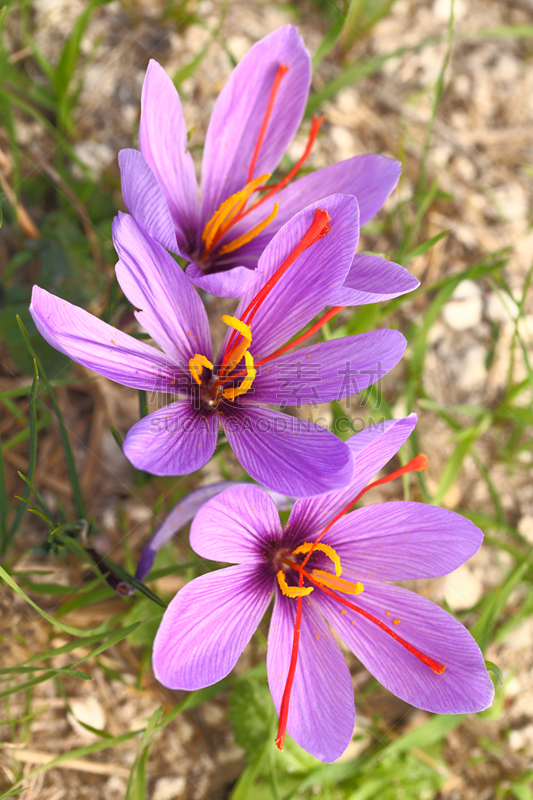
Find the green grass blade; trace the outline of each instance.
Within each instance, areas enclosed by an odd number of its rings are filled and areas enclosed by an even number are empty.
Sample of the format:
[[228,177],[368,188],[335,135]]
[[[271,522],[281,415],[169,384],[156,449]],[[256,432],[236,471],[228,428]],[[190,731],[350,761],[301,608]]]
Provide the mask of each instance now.
[[36,399],[37,387],[39,376],[36,360],[34,358],[34,376],[31,389],[29,403],[30,433],[30,451],[28,463],[28,482],[25,482],[21,500],[18,507],[15,519],[9,531],[4,552],[6,553],[17,531],[23,516],[26,506],[25,500],[29,499],[30,489],[29,485],[33,480],[36,466],[37,454],[37,424]]
[[41,615],[45,619],[52,625],[61,629],[66,633],[77,637],[86,638],[98,632],[103,633],[108,632],[108,622],[93,629],[82,629],[70,626],[62,622],[51,616],[37,605],[34,601],[29,598],[8,573],[0,565],[0,578],[4,580],[9,586]]
[[345,22],[344,18],[341,15],[331,27],[319,45],[313,57],[312,62],[313,71],[315,70],[322,61],[334,47],[338,40],[343,30]]
[[8,530],[7,525],[9,508],[5,478],[5,472],[2,443],[0,439],[0,553],[5,553],[7,549],[7,536]]
[[26,782],[30,780],[34,777],[72,759],[84,758],[88,756],[119,745],[141,735],[144,729],[140,729],[135,731],[123,734],[110,739],[106,739],[87,746],[81,747],[60,755],[46,764],[41,765],[32,770],[21,779],[17,781],[4,792],[0,796],[0,800],[8,800],[12,797],[13,793],[21,790]]
[[61,440],[63,447],[70,482],[72,489],[74,502],[77,514],[82,518],[87,518],[87,512],[78,476],[65,422],[50,382],[44,370],[35,353],[30,341],[28,333],[21,319],[17,315],[17,320],[22,334],[29,352],[36,361],[40,373],[51,401],[59,426]]
[[451,0],[446,49],[444,57],[435,87],[435,91],[430,118],[426,127],[424,143],[422,149],[418,187],[418,193],[423,192],[425,188],[427,175],[427,165],[431,140],[437,115],[444,89],[445,74],[450,60],[454,38],[454,22],[455,0]]
[[449,234],[451,229],[447,229],[432,237],[424,242],[421,243],[402,258],[402,264],[405,265],[409,261],[419,256],[424,254],[433,247],[436,243]]
[[335,78],[318,91],[313,93],[309,99],[306,110],[306,116],[312,116],[321,105],[333,99],[346,86],[354,84],[362,79],[379,71],[388,60],[400,57],[407,53],[415,52],[440,42],[442,37],[436,36],[427,38],[412,46],[401,47],[390,53],[374,57],[357,63],[346,68]]

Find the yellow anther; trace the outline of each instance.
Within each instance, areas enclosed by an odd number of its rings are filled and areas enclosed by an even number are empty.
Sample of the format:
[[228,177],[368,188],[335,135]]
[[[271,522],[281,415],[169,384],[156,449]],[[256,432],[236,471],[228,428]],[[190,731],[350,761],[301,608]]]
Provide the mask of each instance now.
[[303,588],[305,587],[289,587],[286,581],[285,576],[281,569],[277,574],[278,583],[284,595],[294,598],[308,595],[313,591],[313,587]]
[[202,382],[201,377],[204,367],[211,369],[213,368],[213,364],[204,356],[199,354],[195,354],[195,356],[189,360],[189,369],[192,376],[195,381],[200,386]]
[[332,561],[335,567],[335,573],[337,577],[342,574],[342,570],[340,558],[334,549],[330,546],[320,542],[316,545],[306,542],[294,550],[292,554],[295,555],[301,553],[308,553],[311,549],[325,553]]
[[252,342],[252,335],[250,326],[235,317],[227,315],[222,315],[222,321],[229,326],[237,330],[242,336],[248,340],[248,345]]
[[277,215],[279,207],[276,202],[270,215],[246,233],[226,244],[221,247],[219,253],[223,254],[232,252],[249,242],[261,233],[273,220]]
[[224,370],[226,374],[238,365],[250,345],[252,339],[252,335],[250,326],[235,317],[223,314],[222,319],[228,326],[232,327],[240,333],[243,338],[231,351],[227,360],[224,365]]
[[215,212],[204,228],[202,235],[202,240],[205,246],[206,253],[210,252],[229,227],[230,225],[243,208],[251,194],[270,179],[270,174],[265,174],[249,182],[243,189],[226,199]]
[[346,594],[361,594],[364,590],[364,586],[361,582],[352,583],[341,578],[335,576],[325,571],[319,570],[313,570],[312,573],[313,577],[322,584],[330,588]]
[[223,396],[233,401],[236,397],[245,393],[250,389],[256,375],[256,369],[254,365],[254,361],[252,356],[248,351],[244,351],[244,355],[247,372],[246,376],[239,387],[223,389]]

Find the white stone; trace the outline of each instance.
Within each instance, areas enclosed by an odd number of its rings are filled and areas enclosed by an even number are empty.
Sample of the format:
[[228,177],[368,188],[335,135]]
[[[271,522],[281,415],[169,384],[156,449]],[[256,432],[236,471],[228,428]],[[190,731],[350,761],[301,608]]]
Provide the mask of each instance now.
[[487,354],[486,348],[480,344],[475,344],[466,350],[466,352],[461,360],[460,365],[457,371],[456,382],[456,386],[463,391],[472,391],[483,386],[487,378],[486,360]]
[[[433,4],[433,14],[439,21],[448,22],[451,14],[451,0],[436,0]],[[455,0],[454,9],[454,15],[455,21],[462,19],[465,15],[467,9],[464,0]]]
[[213,703],[205,703],[201,710],[203,720],[209,727],[218,727],[225,721],[225,713],[222,707]]
[[123,800],[127,787],[126,782],[120,776],[114,775],[106,782],[103,788],[103,796],[104,800]]
[[341,126],[336,125],[331,128],[330,134],[332,139],[338,150],[338,159],[343,160],[347,159],[355,155],[356,149],[353,135],[349,130]]
[[252,43],[248,37],[241,35],[232,35],[227,40],[227,45],[230,51],[239,62],[250,48]]
[[87,166],[94,176],[98,177],[101,172],[114,161],[116,154],[111,147],[101,142],[93,141],[85,141],[75,145],[74,150],[82,162]]
[[533,545],[533,515],[524,515],[520,520],[517,527],[520,534],[529,542]]
[[183,796],[185,793],[187,782],[185,778],[181,776],[176,777],[164,777],[159,779],[156,784],[153,794],[152,800],[174,800]]
[[453,80],[453,88],[456,94],[465,99],[470,93],[472,86],[472,80],[470,76],[466,74],[462,73],[455,76]]
[[518,182],[507,184],[503,184],[493,189],[494,201],[503,220],[510,222],[522,221],[526,218],[529,212],[529,204],[527,195],[522,186]]
[[483,587],[482,582],[479,576],[471,570],[468,564],[463,564],[456,570],[442,579],[443,583],[443,595],[452,611],[458,611],[470,608],[483,596]]
[[486,315],[491,321],[496,322],[504,323],[513,318],[515,313],[517,313],[517,307],[515,302],[507,295],[492,293],[487,297],[486,308]]
[[515,651],[529,654],[533,646],[533,620],[529,619],[523,621],[508,633],[505,638],[505,645]]
[[463,156],[457,156],[453,162],[453,167],[460,178],[466,182],[471,183],[475,180],[477,172],[474,164],[472,160]]
[[69,723],[78,736],[86,742],[94,742],[100,738],[97,734],[93,734],[85,728],[79,723],[83,723],[99,730],[105,729],[106,719],[105,711],[95,696],[90,696],[78,698],[71,698],[69,702],[73,713],[68,712],[67,717]]
[[442,313],[444,320],[453,330],[462,331],[477,326],[481,322],[482,314],[482,300],[480,290],[476,283],[470,280],[466,280],[458,285],[451,298],[444,306]]

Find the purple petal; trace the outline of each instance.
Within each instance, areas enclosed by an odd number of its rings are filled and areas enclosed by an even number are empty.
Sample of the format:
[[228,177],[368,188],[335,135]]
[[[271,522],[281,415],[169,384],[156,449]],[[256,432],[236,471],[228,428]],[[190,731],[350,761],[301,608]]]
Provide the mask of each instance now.
[[333,546],[339,555],[344,570],[361,576],[362,582],[367,577],[390,581],[435,577],[450,573],[475,554],[481,545],[483,538],[483,532],[466,518],[449,510],[414,502],[398,501],[366,506],[346,515],[334,524],[323,540]]
[[302,497],[323,493],[344,485],[350,480],[353,468],[353,461],[347,445],[327,430],[308,421],[286,415],[265,407],[249,404],[245,406],[226,406],[221,422],[229,442],[238,460],[251,477],[268,488],[289,495]]
[[349,306],[386,301],[412,291],[419,286],[420,282],[403,267],[382,257],[371,255],[362,255],[356,254],[349,272],[334,301],[335,305]]
[[179,248],[185,248],[197,231],[199,215],[199,198],[194,166],[188,147],[187,132],[179,96],[171,79],[156,61],[151,60],[148,67],[142,93],[139,139],[141,152],[152,170],[166,198],[175,227]]
[[405,351],[406,341],[402,334],[397,331],[385,329],[353,336],[329,340],[283,355],[260,367],[252,388],[254,401],[279,405],[300,406],[305,403],[316,404],[345,398],[363,390],[381,378],[396,365]]
[[174,252],[178,252],[174,224],[164,195],[153,172],[141,153],[133,149],[124,149],[119,152],[119,165],[121,172],[122,192],[126,206],[140,227],[149,235],[166,248]]
[[137,319],[174,362],[188,368],[188,360],[198,353],[212,360],[212,348],[207,314],[197,292],[181,269],[163,247],[144,233],[131,216],[122,213],[113,220],[113,233],[114,243],[120,259],[116,266],[117,278],[124,293],[132,304],[139,310],[135,314]]
[[290,67],[281,82],[274,104],[272,113],[254,170],[253,177],[273,172],[298,129],[304,112],[310,84],[311,70],[310,57],[295,27],[286,25],[256,43],[237,66],[220,94],[213,112],[206,137],[202,169],[202,228],[211,217],[223,200],[242,189],[249,180],[248,173],[267,107],[274,79],[281,64]]
[[165,687],[190,691],[208,686],[226,677],[233,668],[258,625],[270,601],[273,587],[271,576],[260,566],[238,565],[206,574],[192,581],[180,590],[166,610],[154,641],[153,656],[153,669],[156,677]]
[[[351,676],[344,657],[330,630],[312,601],[312,596],[303,598],[303,609],[297,665],[290,699],[287,732],[304,749],[320,760],[329,763],[339,757],[347,747],[352,737],[355,719],[354,697]],[[296,599],[283,597],[278,589],[268,637],[267,670],[270,689],[278,716],[290,664],[297,605]]]
[[282,224],[304,206],[332,194],[344,194],[356,196],[360,211],[360,226],[366,224],[381,208],[389,195],[397,185],[401,171],[401,163],[379,155],[370,154],[357,156],[318,170],[295,181],[279,192],[275,198],[281,208],[275,223]]
[[421,709],[438,713],[469,713],[483,710],[491,704],[494,692],[480,649],[466,628],[445,611],[421,596],[401,588],[365,579],[365,591],[355,599],[354,604],[369,612],[422,653],[447,668],[439,675],[371,621],[351,610],[341,615],[346,608],[319,590],[313,592],[313,600],[342,639],[377,680],[394,694]]
[[337,195],[325,199],[308,207],[295,216],[273,239],[261,257],[256,271],[257,281],[243,297],[235,314],[240,318],[251,301],[298,245],[312,224],[316,208],[324,209],[330,216],[330,232],[302,253],[288,269],[262,303],[254,318],[251,326],[253,338],[250,350],[256,361],[271,354],[285,343],[328,305],[332,297],[343,283],[352,261],[358,239],[358,218],[357,201],[352,197]]
[[[318,170],[292,183],[271,198],[270,203],[260,206],[232,229],[232,236],[235,237],[250,229],[266,216],[265,208],[269,214],[274,202],[278,202],[279,208],[278,214],[265,230],[249,243],[238,250],[238,256],[242,263],[249,267],[254,267],[261,254],[278,230],[303,208],[312,202],[317,203],[320,199],[332,194],[344,194],[356,196],[360,209],[360,226],[364,225],[381,207],[398,182],[401,170],[401,163],[379,155],[361,155]],[[354,295],[346,305],[354,305],[362,303],[362,298],[353,303]],[[374,302],[372,299],[363,302]]]
[[193,519],[198,510],[209,500],[213,497],[229,488],[240,485],[236,482],[230,481],[223,481],[201,487],[187,495],[174,506],[158,527],[145,546],[139,559],[135,575],[140,580],[144,580],[151,570],[159,550],[182,528]]
[[235,487],[214,498],[200,509],[191,528],[190,541],[192,549],[201,556],[213,560],[234,563],[261,563],[268,543],[282,538],[282,530],[278,510],[272,498],[261,488],[249,484]]
[[207,274],[203,271],[194,263],[190,263],[186,269],[186,274],[190,281],[203,290],[217,297],[240,298],[249,288],[255,284],[257,278],[254,271],[244,266],[237,266],[227,271]]
[[204,466],[210,459],[216,448],[218,432],[218,420],[216,414],[204,414],[194,408],[190,400],[178,400],[140,419],[129,431],[124,442],[124,454],[136,468],[161,476],[189,474]]
[[124,333],[99,319],[82,309],[34,285],[30,312],[37,328],[49,344],[82,365],[120,384],[134,388],[151,391],[167,391],[174,380],[175,370],[166,355],[155,348]]
[[400,420],[391,420],[374,425],[355,435],[347,442],[354,464],[354,470],[350,483],[339,492],[332,492],[326,496],[300,500],[296,503],[290,516],[287,528],[296,539],[303,533],[307,537],[316,535],[340,513],[360,492],[376,474],[395,454],[405,442],[415,427],[418,418],[412,414]]

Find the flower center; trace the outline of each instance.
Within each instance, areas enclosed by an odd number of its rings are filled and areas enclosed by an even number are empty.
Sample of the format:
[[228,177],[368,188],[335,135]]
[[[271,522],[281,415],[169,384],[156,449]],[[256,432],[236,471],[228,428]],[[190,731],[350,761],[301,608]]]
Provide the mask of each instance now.
[[[239,319],[224,314],[222,320],[240,334],[239,340],[228,355],[219,372],[216,380],[209,393],[212,404],[216,408],[223,397],[232,401],[238,396],[246,393],[252,385],[256,374],[253,357],[248,349],[252,340],[251,328]],[[203,368],[213,370],[213,364],[204,356],[199,353],[189,360],[189,370],[195,382],[202,388],[208,388],[203,378]],[[234,375],[234,370],[244,357],[245,371]],[[224,384],[234,381],[242,377],[244,378],[238,386],[232,386],[224,388]]]
[[[285,187],[299,171],[308,157],[321,125],[325,118],[314,116],[307,146],[302,156],[286,176],[277,184],[269,186],[264,185],[271,176],[268,173],[254,179],[253,175],[269,126],[281,82],[289,67],[281,63],[274,78],[268,102],[248,171],[248,180],[243,189],[230,196],[220,205],[206,225],[202,233],[202,240],[204,247],[204,255],[211,255],[217,247],[219,256],[233,252],[254,239],[271,223],[278,213],[278,204],[274,203],[271,213],[248,231],[219,247],[219,243],[228,231],[248,214]],[[267,192],[260,198],[255,197],[254,202],[246,208],[248,202],[253,193],[260,192]]]
[[[387,476],[368,485],[328,524],[313,543],[305,543],[292,552],[292,556],[302,553],[307,554],[300,565],[289,558],[284,560],[299,576],[298,587],[288,586],[283,571],[277,573],[278,582],[284,595],[297,599],[297,607],[290,663],[285,687],[280,708],[278,734],[276,744],[281,751],[283,749],[289,710],[290,696],[296,670],[303,603],[302,597],[310,594],[316,587],[344,606],[373,623],[396,641],[420,661],[425,664],[436,674],[442,674],[447,667],[422,652],[401,637],[392,629],[371,613],[338,595],[337,591],[343,594],[358,594],[365,590],[361,583],[354,584],[339,578],[342,571],[339,557],[332,548],[320,541],[328,530],[371,488],[390,481],[406,473],[426,469],[428,465],[426,455],[420,454],[406,465]],[[309,571],[304,568],[315,551],[324,552],[335,564],[335,576],[328,571],[313,569]],[[304,578],[313,585],[304,588]],[[394,624],[398,624],[399,620],[394,619]]]
[[[352,583],[340,578],[342,571],[340,558],[334,549],[329,545],[321,543],[310,543],[306,542],[298,547],[292,552],[292,556],[304,553],[309,553],[318,551],[322,552],[333,562],[335,569],[335,575],[325,570],[314,569],[310,572],[305,572],[301,565],[287,558],[282,559],[285,565],[306,577],[319,586],[327,586],[346,594],[359,594],[365,590],[362,583]],[[288,586],[284,570],[278,570],[277,575],[278,583],[284,595],[292,598],[305,596],[311,593],[315,587]]]

